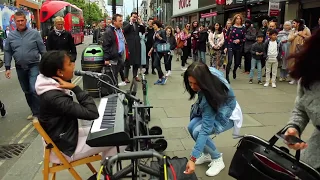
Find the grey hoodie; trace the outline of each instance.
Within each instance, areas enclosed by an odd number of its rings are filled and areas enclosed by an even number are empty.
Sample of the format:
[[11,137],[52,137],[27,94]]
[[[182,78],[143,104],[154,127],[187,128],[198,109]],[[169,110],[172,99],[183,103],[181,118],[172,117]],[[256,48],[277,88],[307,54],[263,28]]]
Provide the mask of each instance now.
[[30,28],[28,28],[24,31],[20,31],[16,30],[10,32],[5,44],[4,51],[4,58],[6,70],[10,70],[11,66],[12,57],[14,58],[16,65],[20,66],[21,68],[28,69],[28,65],[31,64],[38,63],[40,60],[40,55],[38,54],[42,54],[41,55],[46,52],[46,48],[41,37],[39,32]]

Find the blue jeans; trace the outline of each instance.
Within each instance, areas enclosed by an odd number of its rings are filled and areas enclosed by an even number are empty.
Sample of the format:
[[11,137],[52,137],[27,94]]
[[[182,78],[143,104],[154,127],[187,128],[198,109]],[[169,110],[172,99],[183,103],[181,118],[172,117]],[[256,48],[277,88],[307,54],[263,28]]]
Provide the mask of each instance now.
[[[202,126],[202,121],[201,117],[194,117],[190,122],[188,126],[188,130],[190,134],[194,141],[198,140],[197,139]],[[209,136],[206,142],[206,145],[204,149],[203,153],[208,154],[210,154],[212,159],[217,159],[221,157],[221,154],[217,149],[213,141]],[[225,129],[224,131],[231,129],[234,125],[233,121],[231,119],[229,122],[224,129]],[[212,134],[215,134],[215,132],[213,128]]]
[[288,71],[289,70],[280,68],[280,77],[283,78],[287,78],[288,72]]
[[251,68],[249,76],[250,79],[253,79],[254,72],[256,65],[257,67],[258,75],[257,79],[259,80],[257,81],[261,81],[262,77],[261,75],[261,71],[262,67],[261,60],[257,60],[253,58],[252,57],[251,64]]
[[200,51],[198,51],[198,55],[200,59],[200,61],[202,61],[205,65],[206,63],[206,52]]
[[26,99],[29,106],[32,112],[33,116],[37,117],[39,116],[40,102],[39,96],[37,94],[35,88],[35,84],[37,77],[39,74],[39,69],[38,64],[33,64],[35,65],[30,65],[28,69],[24,69],[20,67],[16,67],[17,74],[20,85],[22,89],[25,94]]

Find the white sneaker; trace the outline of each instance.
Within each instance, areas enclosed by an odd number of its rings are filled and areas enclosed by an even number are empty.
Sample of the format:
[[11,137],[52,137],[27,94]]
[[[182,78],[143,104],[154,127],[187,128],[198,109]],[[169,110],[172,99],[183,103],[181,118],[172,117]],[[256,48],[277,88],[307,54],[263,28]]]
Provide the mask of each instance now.
[[123,81],[123,82],[118,83],[118,86],[126,86],[126,82]]
[[292,85],[295,84],[295,80],[292,80],[288,83]]
[[274,83],[272,83],[272,87],[275,88],[276,88],[276,84]]
[[264,87],[268,87],[269,86],[269,82],[266,82],[264,85]]
[[170,70],[166,73],[166,77],[171,76],[171,70]]
[[210,177],[218,175],[221,171],[222,170],[225,168],[225,164],[224,164],[222,156],[221,157],[217,159],[213,159],[209,165],[211,167],[206,171],[206,175],[208,176],[212,176]]
[[185,67],[181,67],[182,72],[183,71],[186,71],[188,69]]
[[195,164],[198,165],[205,164],[203,163],[208,163],[212,161],[210,154],[204,154],[202,153],[200,157],[196,160]]

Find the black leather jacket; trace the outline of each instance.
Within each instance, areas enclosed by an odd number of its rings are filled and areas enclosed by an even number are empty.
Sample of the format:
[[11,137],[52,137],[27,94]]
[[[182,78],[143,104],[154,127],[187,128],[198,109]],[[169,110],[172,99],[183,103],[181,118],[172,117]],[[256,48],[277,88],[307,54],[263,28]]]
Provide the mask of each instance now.
[[79,103],[73,101],[73,97],[66,94],[62,91],[58,90],[51,90],[44,93],[40,95],[40,114],[39,121],[41,125],[56,145],[65,155],[70,156],[74,154],[77,145],[78,139],[78,133],[79,129],[78,124],[78,119],[91,120],[97,119],[99,116],[98,110],[92,97],[82,90],[80,87],[76,86],[76,87],[72,89]]

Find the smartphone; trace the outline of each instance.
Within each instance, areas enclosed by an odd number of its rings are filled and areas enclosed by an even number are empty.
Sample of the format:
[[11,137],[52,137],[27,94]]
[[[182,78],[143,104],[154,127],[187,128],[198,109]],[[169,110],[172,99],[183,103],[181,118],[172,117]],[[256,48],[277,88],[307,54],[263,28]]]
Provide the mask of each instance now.
[[276,136],[279,138],[283,139],[286,143],[291,145],[299,143],[304,143],[304,141],[299,138],[295,136],[291,135],[277,134]]

